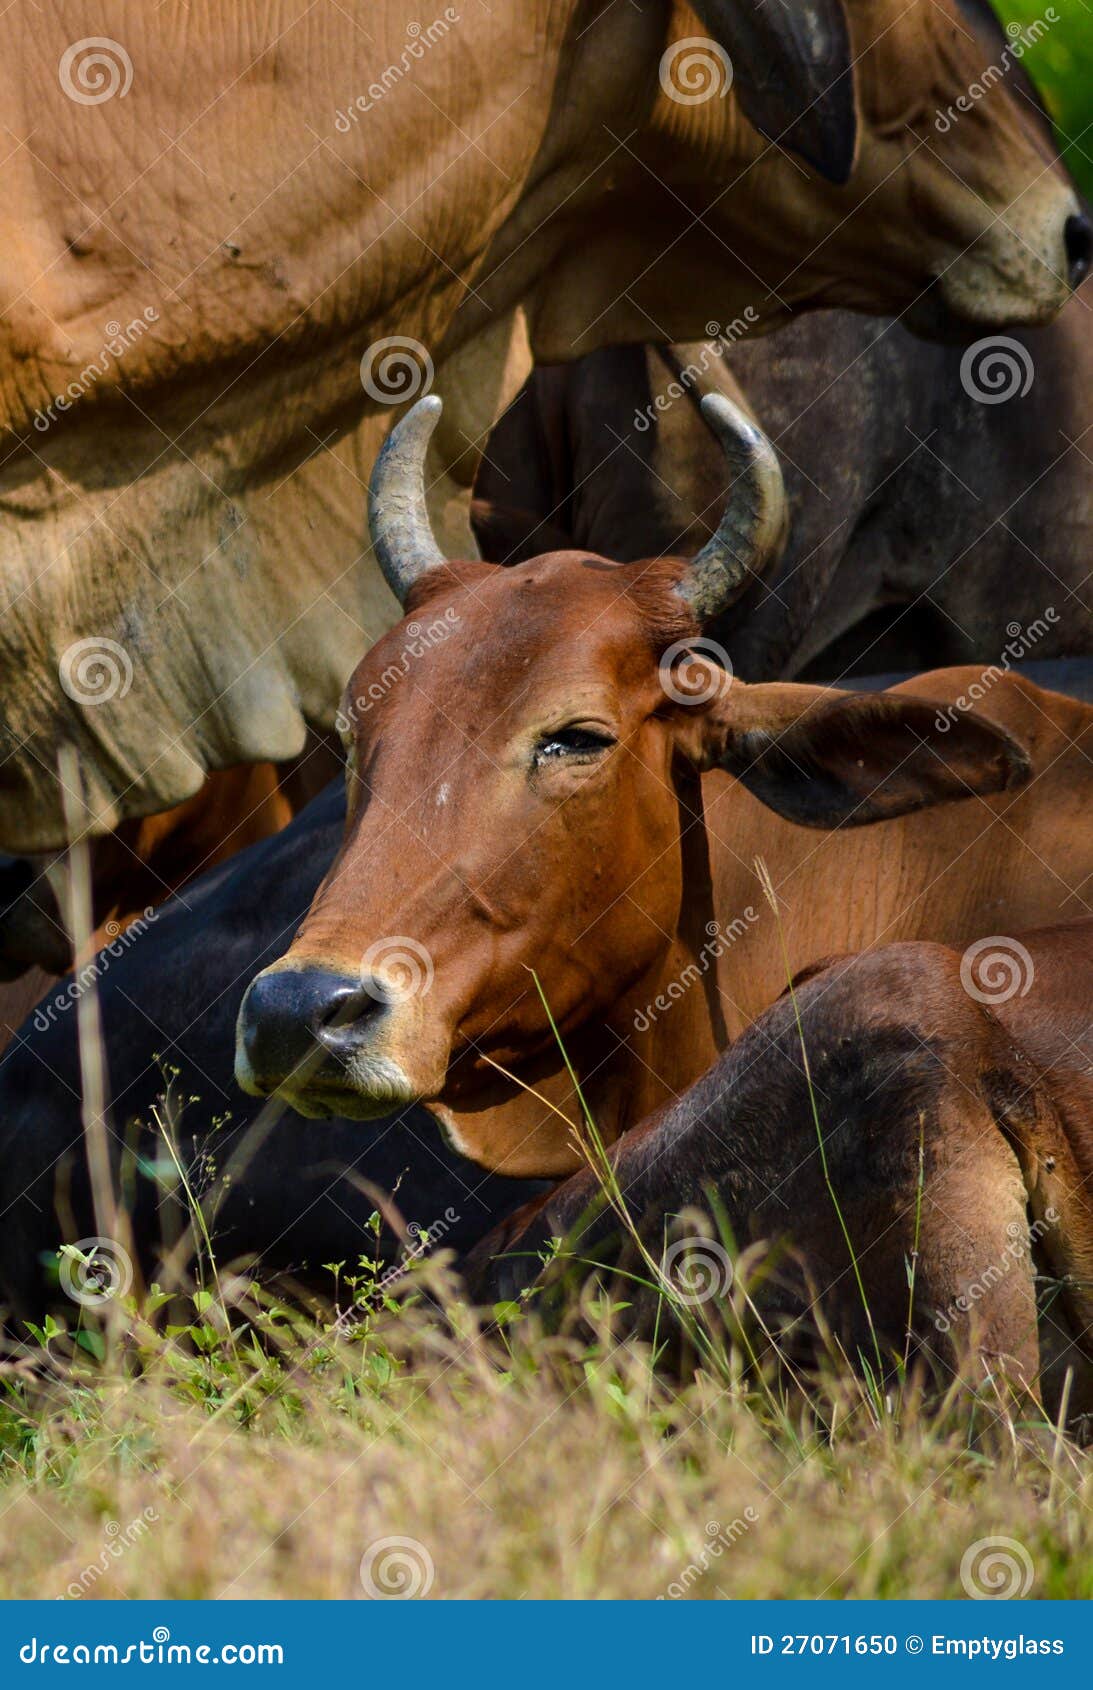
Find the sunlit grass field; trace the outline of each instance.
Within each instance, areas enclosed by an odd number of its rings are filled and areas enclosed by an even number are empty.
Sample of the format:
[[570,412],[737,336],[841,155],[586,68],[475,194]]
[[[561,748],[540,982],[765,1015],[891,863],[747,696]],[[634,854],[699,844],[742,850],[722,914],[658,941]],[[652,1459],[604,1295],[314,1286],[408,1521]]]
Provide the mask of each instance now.
[[808,1378],[742,1370],[740,1352],[721,1344],[681,1386],[650,1367],[648,1352],[615,1339],[606,1305],[589,1306],[581,1335],[523,1338],[483,1332],[429,1266],[432,1301],[367,1300],[368,1276],[340,1285],[343,1319],[308,1320],[230,1281],[188,1303],[87,1315],[108,1346],[100,1361],[67,1336],[42,1334],[37,1362],[5,1371],[0,1426],[0,1594],[6,1597],[319,1597],[547,1598],[964,1597],[971,1581],[999,1580],[1035,1597],[1093,1597],[1093,1463],[1036,1416],[1008,1411],[993,1387],[924,1411],[910,1378],[881,1402],[825,1364]]

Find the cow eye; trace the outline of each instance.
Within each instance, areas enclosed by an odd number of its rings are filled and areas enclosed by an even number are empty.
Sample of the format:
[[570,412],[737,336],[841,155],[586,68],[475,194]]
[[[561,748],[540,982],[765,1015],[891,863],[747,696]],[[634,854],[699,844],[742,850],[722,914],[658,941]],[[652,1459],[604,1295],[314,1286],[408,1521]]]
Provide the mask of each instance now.
[[542,737],[535,749],[534,761],[537,768],[561,759],[572,761],[589,761],[601,755],[616,743],[613,737],[604,730],[573,726],[552,731]]

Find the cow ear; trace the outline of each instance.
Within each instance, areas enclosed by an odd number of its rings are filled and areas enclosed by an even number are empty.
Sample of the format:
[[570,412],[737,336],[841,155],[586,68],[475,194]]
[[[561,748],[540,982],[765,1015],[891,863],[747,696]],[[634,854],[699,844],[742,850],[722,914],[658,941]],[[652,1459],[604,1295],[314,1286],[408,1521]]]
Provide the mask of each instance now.
[[767,138],[796,153],[828,181],[842,186],[849,180],[855,160],[857,129],[849,24],[843,0],[692,0],[695,11],[729,56],[733,67],[733,85],[747,119]]
[[943,802],[1017,789],[1029,778],[1030,766],[1026,751],[1002,729],[981,716],[915,696],[896,693],[833,694],[828,689],[779,683],[745,686],[735,682],[716,704],[705,721],[708,760],[728,770],[773,811],[799,825],[827,828],[873,823]]

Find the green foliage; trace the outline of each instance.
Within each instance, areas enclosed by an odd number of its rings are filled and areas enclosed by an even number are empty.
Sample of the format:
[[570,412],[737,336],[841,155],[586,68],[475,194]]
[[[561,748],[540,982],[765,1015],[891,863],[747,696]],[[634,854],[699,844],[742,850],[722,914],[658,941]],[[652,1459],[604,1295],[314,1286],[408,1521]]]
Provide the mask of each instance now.
[[[1044,33],[1030,45],[1022,62],[1038,86],[1057,125],[1064,158],[1084,194],[1093,198],[1093,16],[1084,0],[1054,0],[1050,8],[1041,0],[995,0],[995,6],[1004,24],[1017,23],[1025,29],[1039,20],[1049,23]],[[1046,17],[1051,9],[1059,20],[1052,24]]]

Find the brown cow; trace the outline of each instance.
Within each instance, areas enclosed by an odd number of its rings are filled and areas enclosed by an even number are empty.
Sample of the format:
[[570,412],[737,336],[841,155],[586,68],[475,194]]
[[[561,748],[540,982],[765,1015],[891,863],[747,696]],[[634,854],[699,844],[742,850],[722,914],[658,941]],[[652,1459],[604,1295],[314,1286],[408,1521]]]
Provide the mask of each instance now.
[[[777,567],[740,597],[715,633],[729,646],[736,674],[751,681],[910,671],[1026,653],[1038,659],[1093,653],[1093,486],[1085,438],[1093,423],[1093,290],[1082,289],[1048,328],[982,340],[974,352],[955,344],[925,345],[902,324],[835,310],[803,314],[773,336],[756,336],[747,317],[721,321],[717,342],[604,348],[572,364],[538,368],[492,432],[476,481],[472,518],[482,555],[493,562],[518,562],[552,549],[590,550],[626,562],[656,555],[689,555],[705,542],[720,518],[727,492],[720,446],[698,409],[703,392],[718,391],[746,404],[778,450],[792,515],[789,541]],[[1055,151],[1051,122],[987,0],[960,0],[962,14],[990,45],[1030,126]]]
[[[737,487],[718,534],[694,559],[619,566],[592,554],[556,553],[510,569],[445,561],[430,533],[422,493],[422,458],[439,400],[422,401],[394,433],[372,479],[373,538],[410,615],[358,665],[345,706],[352,766],[345,842],[288,954],[254,981],[240,1011],[237,1074],[245,1090],[283,1092],[303,1113],[369,1116],[408,1099],[426,1099],[463,1152],[490,1168],[552,1177],[573,1170],[574,1086],[559,1057],[553,1017],[607,1143],[689,1085],[725,1043],[775,999],[791,973],[823,956],[915,936],[961,943],[1005,920],[1026,928],[1071,910],[1092,870],[1093,709],[1011,677],[999,678],[973,714],[964,696],[976,671],[930,673],[890,693],[851,696],[793,684],[735,685],[702,646],[702,628],[777,554],[785,508],[770,443],[722,398],[705,402],[728,447]],[[765,913],[752,865],[765,857],[781,906],[780,921]],[[397,661],[413,631],[421,653],[407,668]],[[963,798],[935,815],[912,812]]]
[[[925,1353],[946,1373],[964,1364],[975,1382],[1001,1367],[1057,1407],[1066,1370],[1071,1369],[1070,1416],[1093,1410],[1093,920],[1011,937],[990,936],[963,953],[924,941],[888,946],[821,966],[766,1012],[679,1101],[633,1130],[609,1153],[615,1183],[636,1228],[657,1257],[674,1231],[693,1234],[693,1246],[669,1245],[668,1284],[683,1291],[672,1264],[689,1256],[700,1300],[728,1287],[727,1252],[673,1219],[683,1211],[715,1209],[738,1245],[792,1243],[807,1270],[805,1283],[783,1266],[761,1284],[768,1328],[821,1311],[853,1356],[873,1357],[873,1341],[846,1243],[852,1244],[886,1370],[895,1357]],[[586,1171],[516,1213],[477,1245],[464,1269],[470,1290],[484,1304],[514,1297],[536,1281],[553,1237],[567,1240],[560,1258],[540,1282],[548,1318],[557,1312],[551,1286],[591,1257],[639,1271],[625,1286],[633,1321],[651,1332],[659,1299],[640,1290],[650,1279],[593,1172]]]
[[0,629],[0,842],[20,854],[64,847],[64,809],[49,770],[59,741],[76,743],[100,831],[190,798],[210,769],[300,754],[306,724],[328,730],[360,642],[390,625],[398,611],[362,544],[358,490],[393,419],[392,402],[417,394],[435,366],[450,401],[433,464],[434,503],[459,552],[467,546],[464,502],[488,429],[531,365],[653,335],[677,343],[747,309],[764,329],[819,303],[906,315],[916,331],[962,336],[1051,320],[1089,263],[1091,231],[1071,187],[1003,81],[978,100],[968,90],[1000,56],[968,29],[952,0],[572,0],[453,8],[422,24],[409,0],[355,0],[297,10],[248,6],[230,30],[177,9],[118,0],[104,39],[99,6],[73,1],[7,12],[0,103],[11,137],[5,168],[4,313],[0,321],[0,565],[5,593]]

